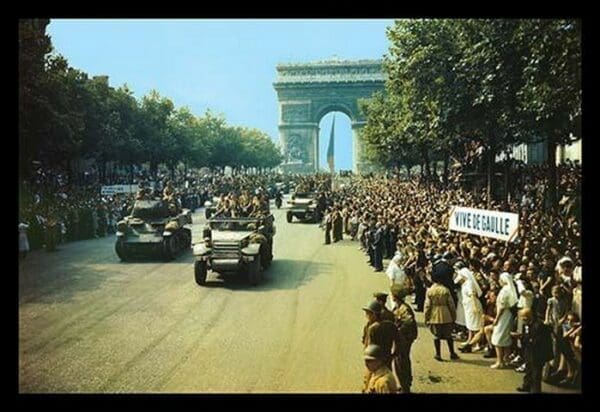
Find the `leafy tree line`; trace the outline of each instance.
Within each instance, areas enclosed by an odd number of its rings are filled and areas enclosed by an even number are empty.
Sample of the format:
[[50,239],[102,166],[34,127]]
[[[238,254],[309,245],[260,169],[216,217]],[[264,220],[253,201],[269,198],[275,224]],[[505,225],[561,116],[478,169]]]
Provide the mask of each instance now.
[[431,161],[444,161],[443,180],[447,182],[450,159],[462,161],[474,143],[482,150],[480,169],[487,173],[487,201],[491,198],[492,175],[496,156],[516,144],[546,140],[548,144],[548,185],[549,205],[557,205],[555,154],[557,145],[568,144],[581,137],[581,24],[579,20],[534,19],[528,20],[421,19],[417,20],[398,20],[386,33],[392,45],[384,59],[384,69],[388,76],[385,90],[361,105],[368,119],[362,133],[370,160],[391,167],[422,165],[424,176],[429,178]]
[[118,88],[110,87],[106,78],[100,76],[91,78],[84,72],[70,67],[66,59],[53,51],[50,37],[45,32],[49,19],[24,19],[19,22],[19,159],[21,177],[31,173],[31,162],[35,160],[47,166],[71,170],[71,162],[81,159],[95,159],[100,166],[101,175],[105,173],[107,161],[115,161],[123,165],[149,163],[151,171],[156,171],[160,163],[173,169],[182,162],[186,167],[248,167],[269,168],[278,165],[282,158],[279,150],[267,135],[259,130],[229,126],[222,117],[216,116],[209,111],[199,118],[186,107],[176,108],[171,100],[153,91],[138,101],[126,84]]

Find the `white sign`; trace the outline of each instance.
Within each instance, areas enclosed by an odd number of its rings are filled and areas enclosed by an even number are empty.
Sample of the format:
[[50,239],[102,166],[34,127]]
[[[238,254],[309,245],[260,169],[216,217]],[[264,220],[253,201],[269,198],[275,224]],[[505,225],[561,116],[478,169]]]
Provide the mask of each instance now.
[[519,217],[517,213],[512,213],[455,206],[451,209],[449,225],[450,230],[503,240],[510,242],[516,238],[518,231]]
[[119,193],[137,193],[139,186],[136,184],[132,185],[112,185],[102,186],[101,190],[101,194],[104,195],[111,195]]

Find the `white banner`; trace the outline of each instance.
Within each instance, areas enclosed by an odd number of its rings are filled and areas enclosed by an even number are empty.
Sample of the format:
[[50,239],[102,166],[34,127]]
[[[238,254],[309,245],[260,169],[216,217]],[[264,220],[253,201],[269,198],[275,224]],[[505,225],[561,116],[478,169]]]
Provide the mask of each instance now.
[[101,195],[111,195],[119,193],[137,193],[139,186],[136,184],[132,185],[109,185],[101,187]]
[[503,240],[510,242],[516,238],[518,232],[519,218],[518,214],[512,213],[455,206],[451,209],[449,224],[450,230]]

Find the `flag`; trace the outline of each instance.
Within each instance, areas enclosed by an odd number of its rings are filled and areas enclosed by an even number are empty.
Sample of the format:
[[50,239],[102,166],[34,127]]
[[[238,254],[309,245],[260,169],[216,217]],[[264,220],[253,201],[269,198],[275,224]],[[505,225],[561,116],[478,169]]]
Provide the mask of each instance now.
[[327,153],[327,160],[330,170],[331,173],[335,172],[334,171],[334,134],[335,118],[335,114],[334,114],[330,136]]

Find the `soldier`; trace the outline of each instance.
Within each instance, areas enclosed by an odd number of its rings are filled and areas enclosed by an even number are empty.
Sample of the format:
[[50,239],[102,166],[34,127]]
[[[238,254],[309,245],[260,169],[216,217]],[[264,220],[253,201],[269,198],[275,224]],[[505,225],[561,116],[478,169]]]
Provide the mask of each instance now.
[[403,393],[410,393],[410,389],[412,382],[412,370],[410,356],[410,351],[412,343],[416,340],[418,333],[417,325],[414,312],[410,306],[403,299],[411,293],[409,288],[404,285],[396,284],[392,286],[391,291],[395,305],[393,313],[395,317],[395,322],[397,329],[396,341],[394,346],[393,361],[394,370],[399,382]]
[[442,361],[440,352],[442,339],[447,341],[451,359],[459,359],[459,356],[455,353],[454,348],[452,334],[452,326],[456,319],[456,306],[448,288],[444,286],[442,282],[453,272],[452,267],[444,261],[440,261],[433,266],[432,275],[433,285],[427,290],[424,308],[424,315],[425,323],[429,326],[431,331],[434,336],[434,344],[436,354],[434,358],[439,361]]
[[168,180],[170,181],[167,181],[166,185],[163,191],[163,200],[170,201],[173,196],[175,191],[173,187],[172,181]]
[[395,322],[395,318],[393,313],[386,307],[387,298],[388,294],[383,292],[375,292],[373,295],[382,306],[381,317],[383,320],[387,320],[393,322]]
[[377,301],[372,301],[369,305],[363,308],[365,315],[367,319],[367,322],[363,329],[363,333],[362,342],[365,349],[369,345],[368,336],[368,330],[371,325],[377,321],[377,315],[381,310],[381,304]]
[[393,321],[382,319],[383,306],[378,300],[373,300],[367,307],[363,307],[366,313],[368,321],[363,339],[365,346],[372,344],[376,344],[382,347],[386,355],[385,361],[387,366],[391,368],[391,355],[396,333],[396,329]]
[[396,393],[398,389],[394,375],[385,362],[386,352],[381,346],[373,344],[368,346],[364,352],[364,358],[367,369],[367,376],[362,393],[375,394]]

